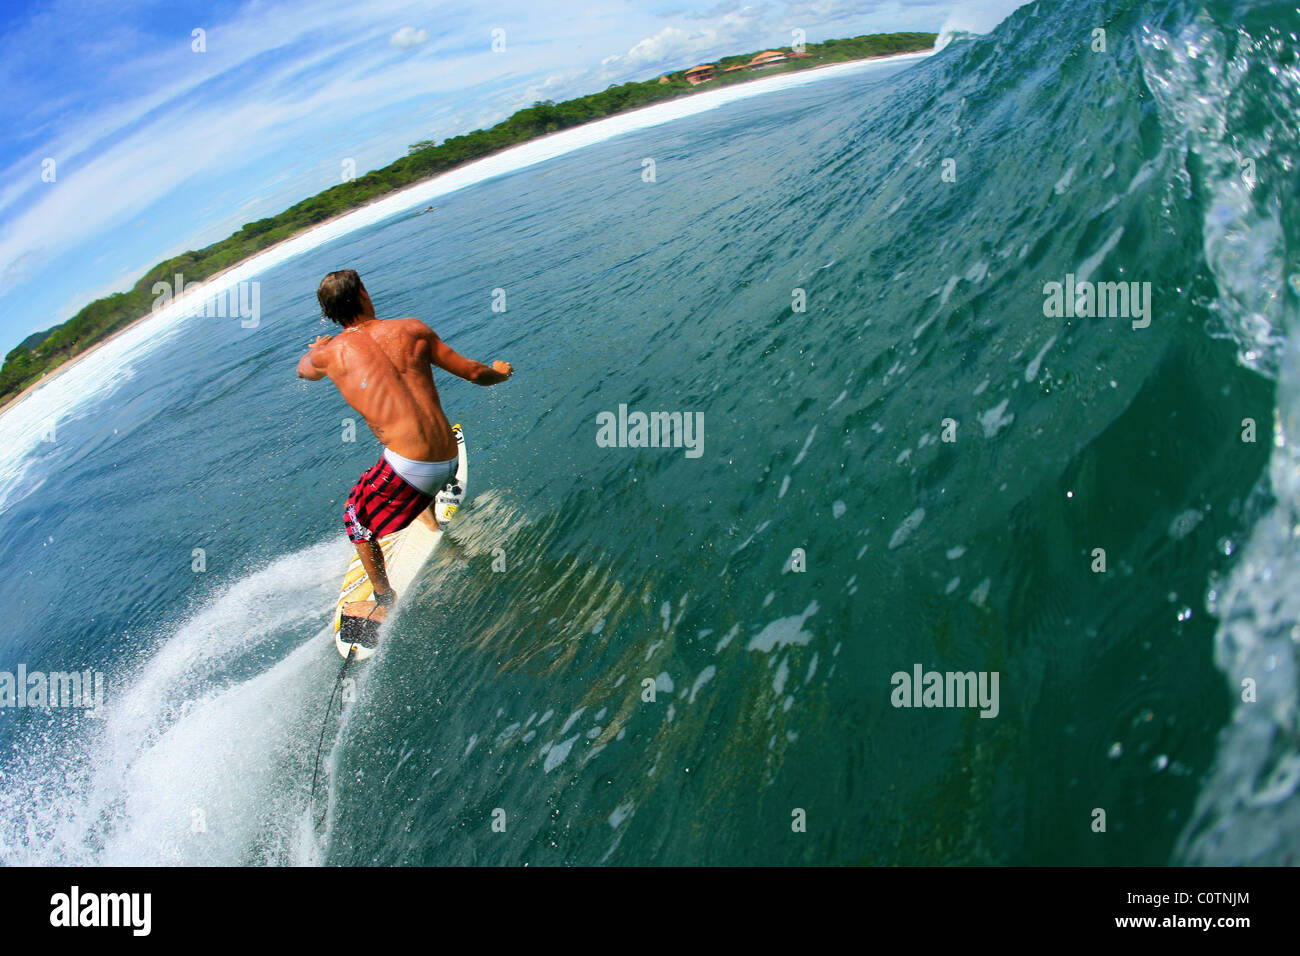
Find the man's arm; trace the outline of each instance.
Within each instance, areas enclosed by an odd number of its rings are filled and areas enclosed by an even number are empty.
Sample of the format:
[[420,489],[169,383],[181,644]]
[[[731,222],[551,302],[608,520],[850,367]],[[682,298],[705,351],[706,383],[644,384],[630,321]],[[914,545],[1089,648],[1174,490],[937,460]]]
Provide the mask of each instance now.
[[497,361],[490,367],[480,362],[469,359],[455,351],[442,340],[429,328],[428,337],[432,351],[432,363],[438,367],[471,383],[483,386],[493,385],[504,381],[512,375],[513,370],[510,364],[502,361]]
[[322,353],[322,347],[332,339],[328,336],[321,336],[315,340],[298,363],[297,372],[298,377],[314,381],[319,380],[326,376],[324,357]]

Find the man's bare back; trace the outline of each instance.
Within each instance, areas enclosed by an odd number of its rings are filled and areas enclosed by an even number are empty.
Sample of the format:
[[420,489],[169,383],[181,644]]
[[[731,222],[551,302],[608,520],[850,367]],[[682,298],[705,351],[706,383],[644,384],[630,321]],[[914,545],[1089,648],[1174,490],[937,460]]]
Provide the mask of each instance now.
[[335,336],[318,338],[299,364],[298,376],[314,380],[328,376],[350,406],[362,416],[381,443],[398,455],[420,461],[441,461],[456,457],[456,442],[440,401],[431,370],[432,364],[475,384],[490,385],[507,379],[513,370],[506,362],[496,362],[492,368],[456,353],[424,323],[414,318],[383,320],[374,318],[368,295],[363,292],[363,306],[369,314]]

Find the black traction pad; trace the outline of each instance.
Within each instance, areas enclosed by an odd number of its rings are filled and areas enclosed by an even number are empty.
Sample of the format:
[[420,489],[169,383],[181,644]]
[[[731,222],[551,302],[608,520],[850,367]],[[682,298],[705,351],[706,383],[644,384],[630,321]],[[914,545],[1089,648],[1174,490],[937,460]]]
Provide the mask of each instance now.
[[379,642],[379,636],[380,622],[372,619],[343,615],[341,618],[339,636],[341,642],[346,645],[355,644],[363,648],[370,649],[376,648]]

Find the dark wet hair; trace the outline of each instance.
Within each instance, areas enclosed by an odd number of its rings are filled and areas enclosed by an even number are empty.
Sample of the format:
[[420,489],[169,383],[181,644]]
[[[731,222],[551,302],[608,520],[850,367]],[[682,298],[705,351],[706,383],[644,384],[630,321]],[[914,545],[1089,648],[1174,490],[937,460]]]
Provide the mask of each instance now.
[[365,289],[356,270],[348,269],[331,272],[321,281],[318,290],[318,299],[324,317],[345,326],[362,313],[361,294]]

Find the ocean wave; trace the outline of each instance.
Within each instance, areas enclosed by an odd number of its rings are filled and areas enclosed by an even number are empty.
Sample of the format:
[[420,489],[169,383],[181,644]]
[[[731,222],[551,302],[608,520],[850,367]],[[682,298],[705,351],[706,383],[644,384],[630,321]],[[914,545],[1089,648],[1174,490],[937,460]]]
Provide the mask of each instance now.
[[1202,197],[1204,260],[1215,281],[1217,327],[1210,331],[1236,342],[1240,363],[1278,382],[1267,483],[1273,505],[1256,520],[1227,578],[1210,584],[1206,605],[1219,620],[1214,659],[1227,678],[1233,717],[1220,736],[1215,766],[1203,784],[1197,806],[1174,854],[1179,861],[1209,865],[1294,864],[1300,841],[1300,728],[1297,722],[1297,675],[1300,664],[1300,555],[1300,333],[1296,294],[1300,276],[1293,274],[1298,220],[1294,207],[1294,171],[1300,159],[1295,118],[1300,112],[1300,68],[1284,24],[1296,11],[1274,8],[1282,18],[1263,25],[1257,20],[1232,28],[1203,13],[1175,32],[1146,28],[1140,50],[1146,82],[1157,98],[1183,198]]

